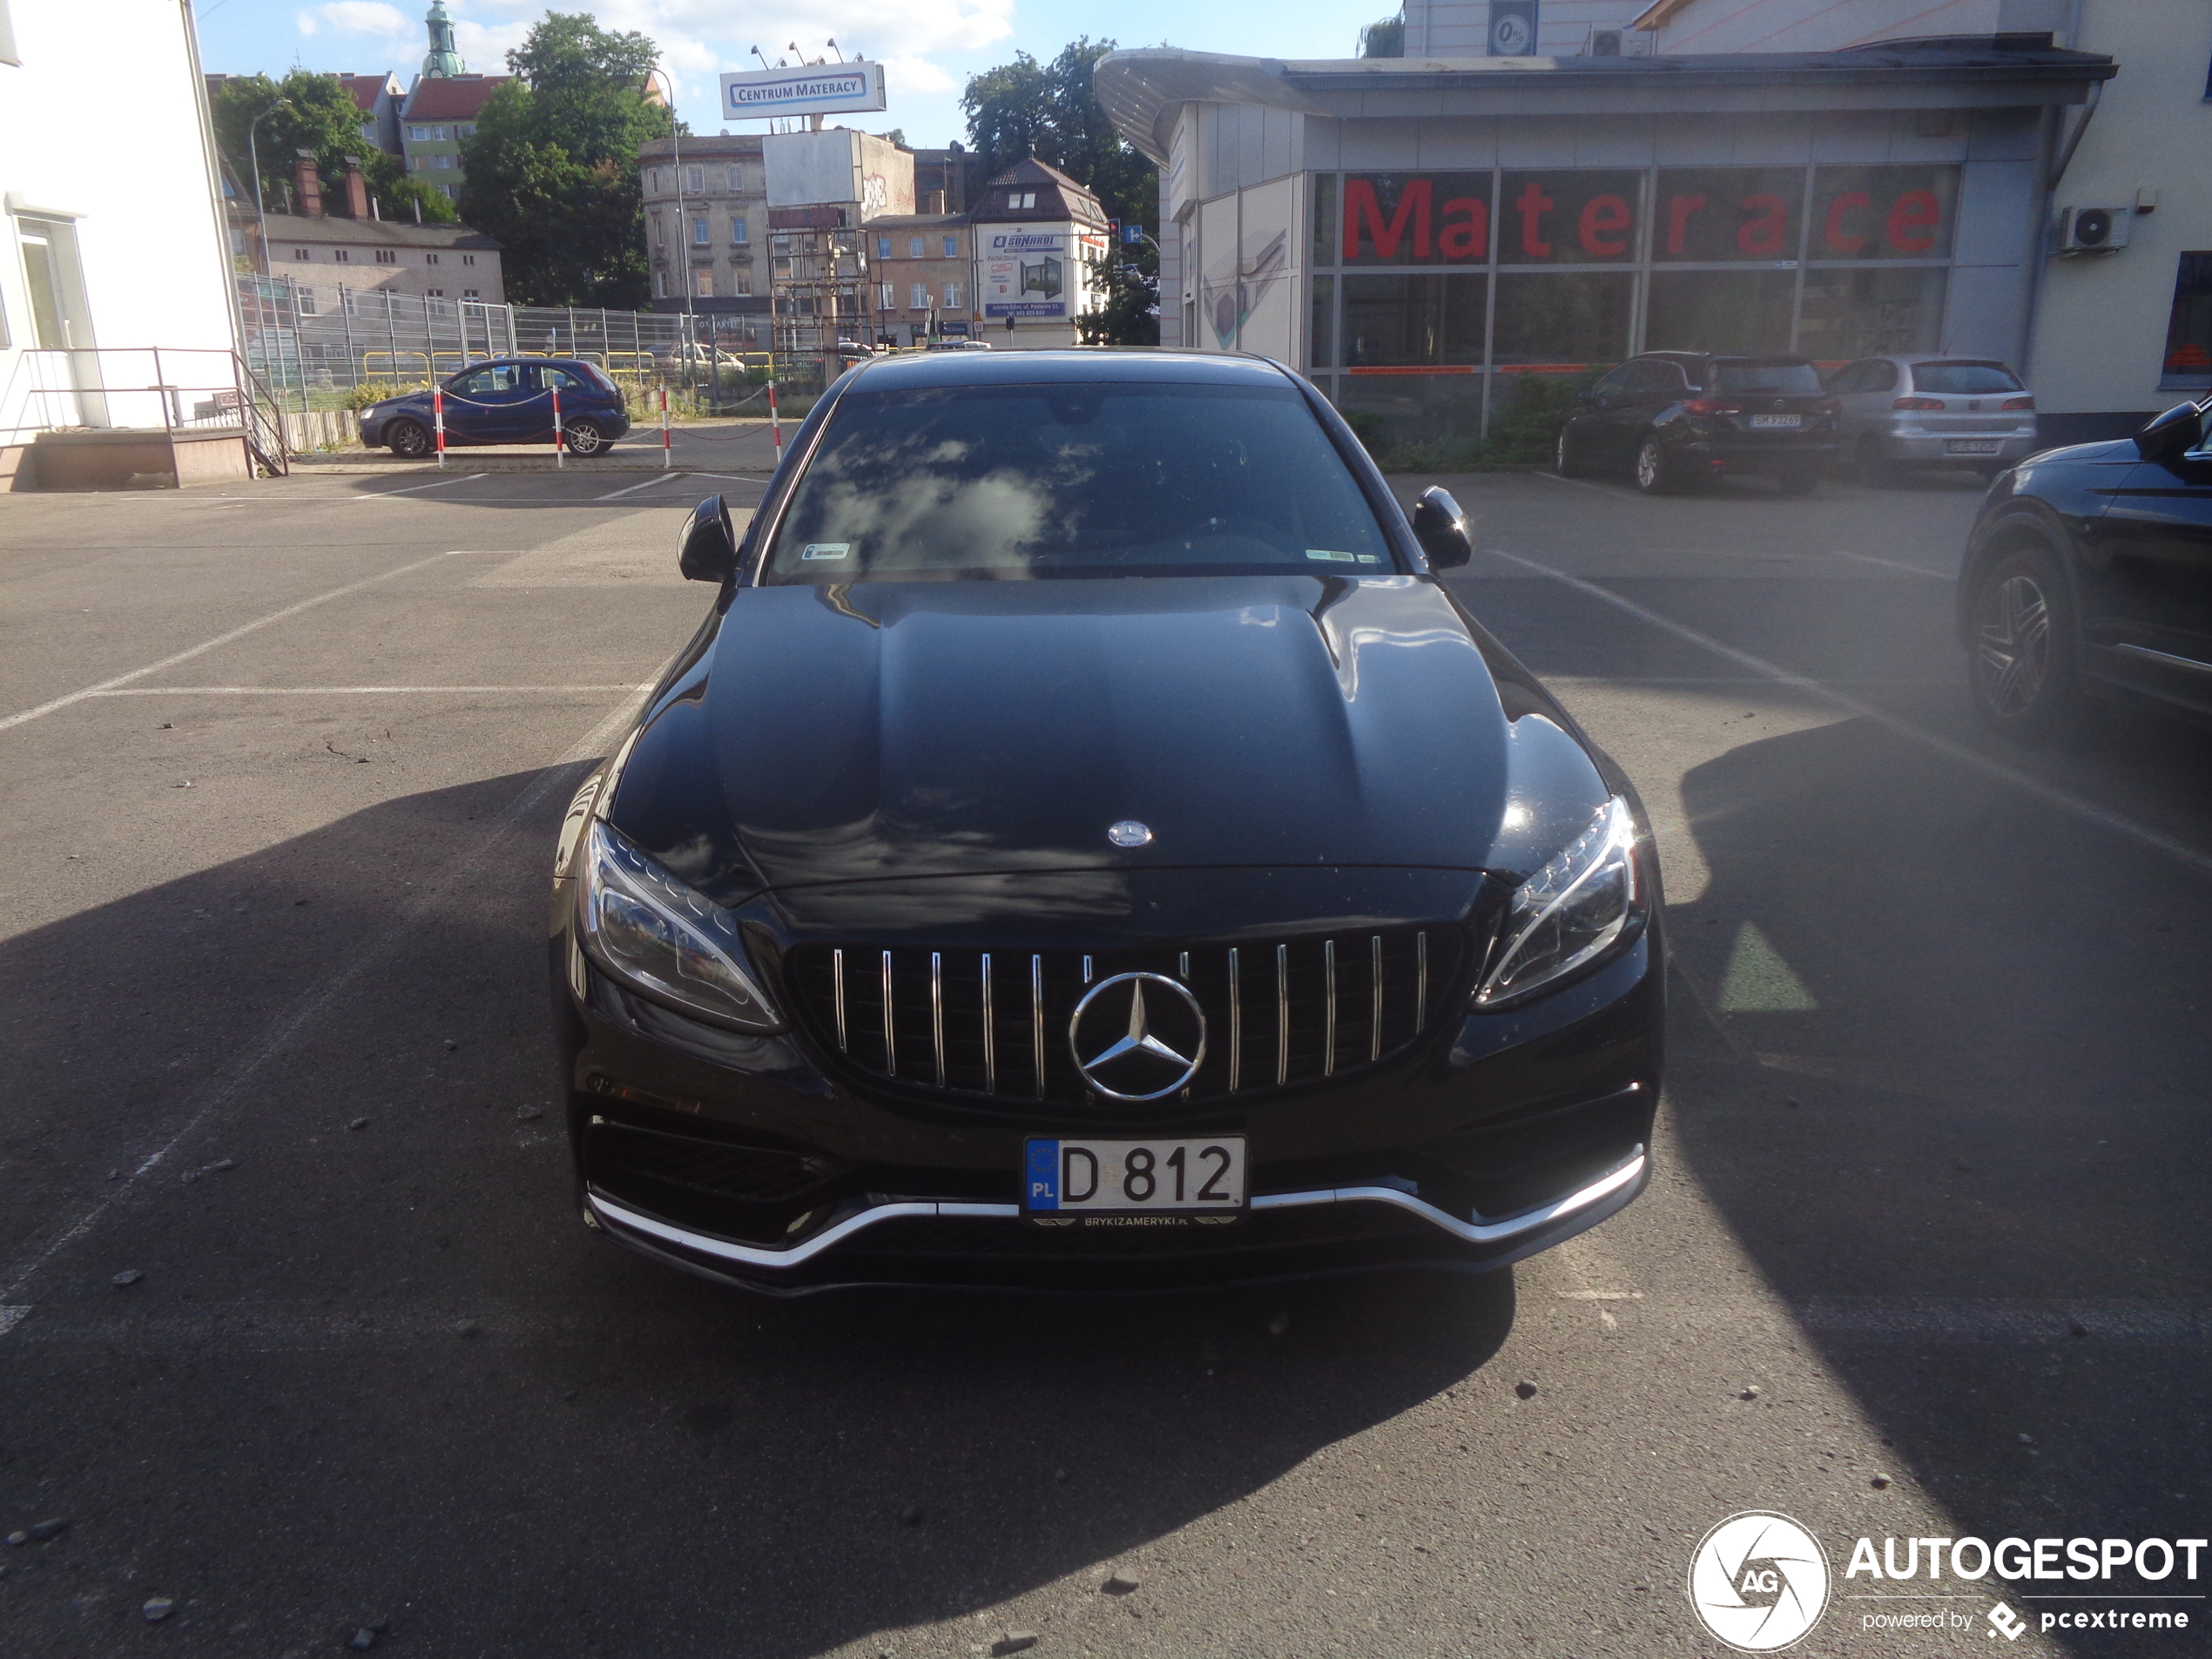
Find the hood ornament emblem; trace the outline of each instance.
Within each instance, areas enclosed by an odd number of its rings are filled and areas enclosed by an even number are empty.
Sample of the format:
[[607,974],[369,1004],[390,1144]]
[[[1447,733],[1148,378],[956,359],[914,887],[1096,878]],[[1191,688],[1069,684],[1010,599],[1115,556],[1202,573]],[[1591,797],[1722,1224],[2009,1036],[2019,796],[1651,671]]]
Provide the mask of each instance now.
[[1159,1099],[1186,1087],[1202,1065],[1206,1048],[1206,1019],[1195,996],[1177,980],[1153,973],[1127,973],[1110,976],[1091,988],[1077,1004],[1068,1028],[1070,1049],[1079,1072],[1092,1089],[1110,1100],[1140,1102]]
[[1111,824],[1107,832],[1107,837],[1110,843],[1117,847],[1132,848],[1148,845],[1153,840],[1153,833],[1148,826],[1138,820],[1125,819]]

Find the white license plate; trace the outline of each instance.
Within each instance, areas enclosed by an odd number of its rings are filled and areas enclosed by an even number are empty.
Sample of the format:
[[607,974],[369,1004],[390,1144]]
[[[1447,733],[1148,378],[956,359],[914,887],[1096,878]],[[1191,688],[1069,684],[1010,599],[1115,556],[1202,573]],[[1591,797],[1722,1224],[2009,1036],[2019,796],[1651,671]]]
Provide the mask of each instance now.
[[1170,1224],[1177,1217],[1232,1217],[1242,1213],[1246,1204],[1246,1140],[1240,1135],[1186,1138],[1104,1139],[1028,1139],[1025,1144],[1022,1211],[1034,1221],[1061,1222],[1084,1218],[1109,1224],[1142,1224],[1148,1216]]
[[1946,445],[1946,453],[1956,455],[1995,455],[2000,451],[2001,440],[1948,440]]
[[1802,416],[1795,414],[1779,415],[1755,415],[1750,417],[1750,425],[1755,428],[1797,429],[1802,426]]

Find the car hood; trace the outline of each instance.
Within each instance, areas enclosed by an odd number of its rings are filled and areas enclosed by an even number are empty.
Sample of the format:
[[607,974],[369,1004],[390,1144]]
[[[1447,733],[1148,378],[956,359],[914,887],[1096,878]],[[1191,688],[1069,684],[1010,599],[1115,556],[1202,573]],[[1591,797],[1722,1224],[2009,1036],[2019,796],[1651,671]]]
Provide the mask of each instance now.
[[[1583,827],[1606,792],[1587,752],[1562,725],[1540,715],[1509,722],[1476,639],[1442,589],[1426,579],[1271,577],[789,586],[739,589],[695,662],[662,692],[624,761],[610,820],[644,850],[718,901],[733,904],[764,888],[893,879],[1247,867],[1532,867]],[[1149,844],[1120,848],[1107,830],[1125,819],[1150,826]]]

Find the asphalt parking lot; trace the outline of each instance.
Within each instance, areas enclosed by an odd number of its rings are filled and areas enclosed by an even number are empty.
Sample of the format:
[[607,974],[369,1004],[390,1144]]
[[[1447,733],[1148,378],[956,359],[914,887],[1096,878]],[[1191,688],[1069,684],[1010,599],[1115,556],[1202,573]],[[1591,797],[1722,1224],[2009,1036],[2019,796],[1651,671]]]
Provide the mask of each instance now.
[[[1842,1566],[1855,1537],[2205,1537],[2212,1514],[2212,1249],[2204,1224],[2212,1019],[2212,736],[2149,719],[2109,722],[2072,747],[2020,750],[1975,728],[1951,630],[1952,577],[1979,487],[1941,480],[1788,501],[1754,481],[1679,499],[1524,473],[1454,480],[1481,550],[1455,585],[1636,779],[1661,837],[1675,959],[1671,1069],[1652,1190],[1602,1228],[1509,1272],[1133,1302],[853,1296],[761,1304],[630,1258],[588,1235],[572,1210],[546,1028],[542,900],[553,830],[570,790],[705,608],[673,560],[681,512],[710,487],[749,507],[748,476],[544,475],[337,475],[124,497],[0,496],[0,718],[10,828],[0,944],[0,1534],[63,1519],[64,1529],[0,1551],[0,1648],[28,1655],[315,1655],[362,1646],[424,1656],[968,1656],[1033,1632],[1038,1655],[1715,1655],[1683,1593],[1692,1547],[1731,1512],[1781,1510],[1827,1543],[1839,1598],[1800,1653],[1992,1652],[1984,1615],[2000,1591],[2028,1616],[2075,1584],[1918,1583],[1908,1603]],[[2199,1635],[2029,1632],[2008,1653],[2178,1654]],[[1899,1605],[1959,1613],[1949,1631],[1868,1627]]]

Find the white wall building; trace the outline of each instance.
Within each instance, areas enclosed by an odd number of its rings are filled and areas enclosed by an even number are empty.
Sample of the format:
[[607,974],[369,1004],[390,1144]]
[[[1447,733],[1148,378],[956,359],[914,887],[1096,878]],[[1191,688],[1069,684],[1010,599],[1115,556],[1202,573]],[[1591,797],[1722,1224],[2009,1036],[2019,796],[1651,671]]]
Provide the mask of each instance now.
[[[119,357],[116,348],[163,348],[160,381],[174,387],[170,414],[231,383],[235,337],[230,268],[189,3],[183,0],[0,0],[0,489],[12,487],[26,448],[41,428],[163,426],[163,398],[154,392],[100,393],[102,385],[152,386],[156,379],[145,350]],[[87,114],[87,78],[97,78],[103,106],[128,117],[105,119]]]

